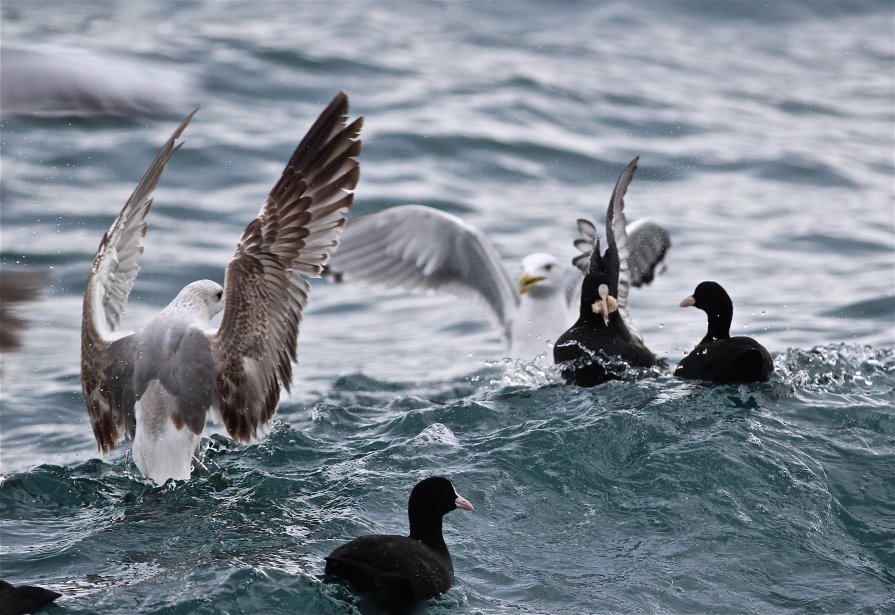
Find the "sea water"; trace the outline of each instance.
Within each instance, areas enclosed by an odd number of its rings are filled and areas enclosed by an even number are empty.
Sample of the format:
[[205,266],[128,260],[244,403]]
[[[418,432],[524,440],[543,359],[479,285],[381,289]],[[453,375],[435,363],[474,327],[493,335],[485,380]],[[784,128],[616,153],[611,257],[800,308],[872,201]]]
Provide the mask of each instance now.
[[[891,2],[214,2],[3,2],[3,46],[96,56],[138,67],[128,88],[163,96],[166,110],[89,116],[2,115],[2,265],[50,269],[43,297],[20,312],[32,323],[21,352],[3,355],[0,404],[0,578],[51,587],[64,595],[47,613],[350,613],[357,602],[344,587],[323,582],[323,557],[339,544],[365,532],[405,533],[408,490],[423,476],[445,474],[477,508],[444,519],[458,583],[427,607],[434,613],[887,613],[895,611],[895,240],[893,201],[895,14]],[[733,333],[753,335],[771,350],[777,370],[768,383],[730,387],[680,381],[660,370],[586,390],[563,385],[548,363],[511,363],[485,308],[469,301],[315,281],[301,325],[294,389],[282,402],[267,439],[238,446],[212,425],[190,480],[154,487],[138,474],[127,443],[106,459],[98,455],[79,387],[79,331],[84,283],[97,245],[160,146],[191,108],[201,106],[157,191],[137,282],[123,324],[139,328],[193,279],[220,281],[237,241],[310,123],[340,88],[349,93],[353,115],[365,115],[361,177],[352,216],[411,202],[439,207],[483,229],[515,276],[521,256],[541,250],[571,260],[576,217],[602,221],[616,175],[637,154],[642,162],[625,200],[629,219],[650,216],[669,229],[673,243],[664,273],[630,296],[631,316],[651,349],[674,365],[705,333],[705,314],[676,306],[703,279],[721,282],[735,301]]]

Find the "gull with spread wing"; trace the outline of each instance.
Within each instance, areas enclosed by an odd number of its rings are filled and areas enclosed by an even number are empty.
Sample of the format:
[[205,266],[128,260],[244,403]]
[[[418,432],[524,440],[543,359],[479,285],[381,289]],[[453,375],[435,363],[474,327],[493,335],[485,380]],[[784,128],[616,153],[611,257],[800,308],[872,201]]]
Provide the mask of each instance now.
[[[434,291],[477,300],[487,306],[505,341],[511,358],[529,361],[549,351],[549,345],[563,333],[577,314],[577,295],[596,236],[593,224],[583,218],[578,221],[579,236],[574,245],[583,253],[574,260],[576,268],[561,264],[556,257],[545,253],[530,254],[521,261],[521,274],[515,282],[492,243],[480,229],[451,214],[424,205],[401,205],[350,220],[342,236],[340,248],[327,267],[335,280],[359,281],[412,291]],[[628,227],[631,249],[632,285],[637,286],[651,281],[670,247],[670,239],[666,230],[650,219],[639,219]]]
[[[81,367],[82,387],[94,434],[101,452],[111,452],[126,435],[133,440],[133,457],[139,469],[157,484],[190,477],[192,461],[208,416],[222,421],[232,439],[247,443],[262,435],[278,404],[281,388],[290,389],[300,318],[309,296],[308,277],[318,277],[338,242],[359,176],[360,133],[362,118],[347,123],[348,97],[341,91],[321,114],[296,149],[255,219],[247,226],[226,269],[224,287],[209,279],[189,283],[144,329],[128,334],[119,331],[119,322],[139,269],[137,264],[154,191],[168,162],[181,146],[179,138],[196,111],[180,124],[156,157],[100,244],[87,282],[83,306]],[[223,309],[221,324],[215,331],[209,328],[211,319]]]

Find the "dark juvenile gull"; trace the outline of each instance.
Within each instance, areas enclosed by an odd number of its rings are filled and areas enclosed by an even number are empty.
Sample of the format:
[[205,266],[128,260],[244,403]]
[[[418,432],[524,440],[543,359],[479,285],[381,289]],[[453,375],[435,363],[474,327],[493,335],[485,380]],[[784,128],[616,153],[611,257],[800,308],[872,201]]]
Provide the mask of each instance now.
[[[337,279],[354,280],[412,291],[438,291],[485,303],[507,346],[510,357],[530,361],[545,352],[574,319],[582,275],[577,268],[561,264],[554,256],[544,253],[529,254],[521,262],[521,274],[515,282],[492,243],[480,229],[451,214],[424,205],[401,205],[350,220],[342,236],[340,248],[330,262],[329,268]],[[636,262],[637,274],[631,284],[638,286],[651,280],[670,246],[668,233],[655,222],[644,218],[631,224],[632,245],[638,247],[631,262]],[[574,242],[586,260],[595,237],[592,223],[579,219],[580,238]]]
[[765,382],[773,371],[773,362],[768,350],[752,338],[743,336],[730,336],[733,308],[732,302],[728,294],[720,284],[712,281],[704,281],[697,286],[693,294],[687,297],[680,303],[680,307],[695,307],[706,312],[708,321],[707,333],[695,348],[679,363],[674,372],[675,376],[686,379],[700,379],[726,383]]
[[[145,328],[127,335],[119,331],[119,320],[139,269],[138,262],[153,192],[167,163],[183,143],[175,143],[193,116],[188,116],[165,144],[99,245],[87,283],[83,306],[81,372],[83,392],[100,452],[111,452],[126,435],[133,440],[133,458],[141,471],[159,485],[169,478],[186,479],[208,415],[223,422],[232,439],[247,443],[259,436],[275,412],[281,387],[289,390],[301,316],[308,299],[309,285],[304,276],[317,277],[337,245],[358,179],[361,117],[347,125],[348,97],[341,91],[321,114],[296,149],[255,219],[247,226],[226,271],[224,288],[210,279],[190,283]],[[220,328],[208,329],[210,320],[223,309]]]
[[473,511],[472,503],[457,494],[451,482],[444,477],[431,477],[420,482],[413,488],[408,502],[409,536],[389,535],[369,535],[358,537],[339,547],[326,557],[325,575],[348,582],[354,590],[391,612],[403,611],[418,601],[434,597],[448,590],[453,584],[454,571],[452,560],[442,533],[442,519],[448,513],[458,508]]
[[[635,158],[624,169],[618,179],[608,206],[606,221],[607,249],[601,254],[599,242],[594,233],[592,250],[589,254],[587,271],[582,283],[579,317],[573,326],[560,336],[554,348],[554,359],[567,383],[573,383],[582,386],[592,386],[621,376],[627,366],[650,367],[657,363],[656,356],[646,347],[640,334],[634,327],[628,308],[628,296],[631,284],[630,240],[627,234],[624,210],[624,197],[636,170],[639,158]],[[579,256],[575,261],[584,263]]]

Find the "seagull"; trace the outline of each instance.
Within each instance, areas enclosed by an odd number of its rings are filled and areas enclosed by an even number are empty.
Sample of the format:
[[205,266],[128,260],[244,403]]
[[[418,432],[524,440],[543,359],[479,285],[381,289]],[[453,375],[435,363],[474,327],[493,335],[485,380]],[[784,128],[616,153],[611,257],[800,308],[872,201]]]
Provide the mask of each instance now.
[[[411,204],[397,206],[350,220],[342,236],[339,250],[330,261],[328,272],[334,280],[354,280],[412,291],[438,291],[484,303],[501,333],[511,358],[530,361],[547,352],[550,346],[573,320],[582,274],[579,269],[587,260],[596,234],[592,223],[583,219],[578,220],[579,237],[574,244],[583,253],[575,259],[576,267],[564,265],[554,256],[546,253],[530,254],[521,260],[521,273],[515,281],[488,237],[478,228],[449,213],[425,205]],[[651,281],[671,245],[667,231],[651,219],[641,219],[631,224],[632,263],[638,274],[631,279],[634,286]]]
[[[657,357],[645,346],[642,336],[634,327],[628,308],[628,294],[632,284],[630,250],[631,243],[627,234],[624,210],[624,196],[637,168],[639,157],[631,161],[619,176],[611,198],[606,217],[606,229],[607,249],[601,254],[599,242],[594,229],[593,248],[589,254],[587,271],[582,283],[579,317],[575,324],[559,337],[554,348],[554,360],[566,382],[584,386],[591,386],[619,377],[626,366],[650,367],[657,364]],[[576,260],[580,265],[585,260],[579,256]]]
[[[140,471],[157,484],[189,478],[195,452],[208,416],[223,422],[231,438],[248,443],[259,437],[275,412],[281,387],[289,390],[301,316],[310,290],[306,277],[318,277],[337,245],[359,176],[361,117],[347,125],[348,97],[341,91],[321,114],[296,149],[254,220],[248,224],[226,269],[224,287],[209,279],[190,283],[141,330],[128,334],[120,331],[118,324],[139,269],[137,264],[154,191],[168,162],[184,143],[177,141],[196,111],[185,118],[165,144],[100,243],[87,281],[83,306],[81,366],[82,388],[95,437],[101,453],[111,452],[126,435],[133,440],[133,458]],[[219,328],[209,329],[211,318],[224,311]]]

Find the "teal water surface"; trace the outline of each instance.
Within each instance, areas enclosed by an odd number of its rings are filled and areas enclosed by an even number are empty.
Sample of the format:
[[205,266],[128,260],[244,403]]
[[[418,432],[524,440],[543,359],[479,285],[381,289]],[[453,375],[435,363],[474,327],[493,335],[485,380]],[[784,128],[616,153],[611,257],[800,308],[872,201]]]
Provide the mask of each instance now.
[[346,538],[366,532],[405,532],[406,494],[419,477],[446,473],[477,508],[473,513],[454,512],[446,520],[446,537],[455,561],[459,584],[432,604],[431,612],[851,612],[884,613],[892,608],[893,500],[893,401],[895,353],[851,346],[833,346],[779,356],[780,377],[759,386],[707,386],[662,376],[580,391],[558,384],[531,386],[488,384],[491,369],[451,383],[400,385],[351,374],[337,380],[325,397],[309,404],[285,403],[268,438],[245,448],[217,435],[207,441],[192,481],[154,489],[141,480],[127,454],[63,466],[48,464],[6,475],[0,487],[0,507],[4,520],[4,574],[17,579],[38,579],[64,593],[64,612],[248,613],[349,612],[353,600],[342,587],[323,583],[323,557]]

